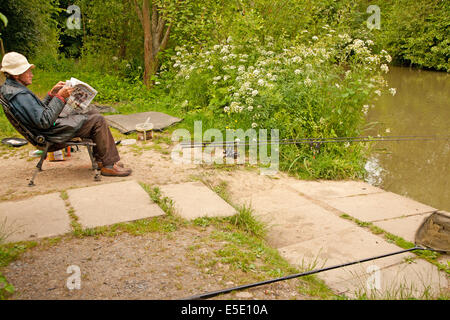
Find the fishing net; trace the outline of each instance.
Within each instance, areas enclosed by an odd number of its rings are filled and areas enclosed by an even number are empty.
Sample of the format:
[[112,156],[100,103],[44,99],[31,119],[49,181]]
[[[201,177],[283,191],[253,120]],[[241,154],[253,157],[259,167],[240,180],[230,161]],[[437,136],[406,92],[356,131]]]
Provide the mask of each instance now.
[[416,244],[439,251],[443,251],[450,255],[450,215],[447,213],[436,211],[426,218],[425,218],[423,222],[417,231],[415,236],[415,240]]

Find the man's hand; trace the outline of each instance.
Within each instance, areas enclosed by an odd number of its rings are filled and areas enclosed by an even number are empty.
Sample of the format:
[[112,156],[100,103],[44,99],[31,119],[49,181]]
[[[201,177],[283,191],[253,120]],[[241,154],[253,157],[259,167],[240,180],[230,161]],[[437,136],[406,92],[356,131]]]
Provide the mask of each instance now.
[[54,96],[54,95],[58,94],[59,90],[63,88],[65,84],[66,83],[61,81],[59,82],[53,87],[49,93],[50,95]]
[[65,99],[67,99],[71,94],[74,90],[74,88],[72,87],[64,86],[59,90],[57,94]]

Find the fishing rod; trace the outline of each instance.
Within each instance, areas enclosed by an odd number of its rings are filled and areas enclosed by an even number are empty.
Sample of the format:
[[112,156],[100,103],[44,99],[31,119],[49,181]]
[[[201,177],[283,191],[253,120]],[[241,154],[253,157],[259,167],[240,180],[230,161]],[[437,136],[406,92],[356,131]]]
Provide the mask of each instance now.
[[359,260],[337,265],[332,266],[320,269],[317,269],[301,273],[293,274],[286,276],[263,281],[239,286],[229,288],[205,293],[192,296],[182,299],[183,300],[190,300],[207,299],[234,291],[241,290],[263,285],[277,282],[299,277],[306,276],[322,272],[366,262],[387,257],[404,253],[412,251],[419,250],[440,251],[435,249],[418,246],[415,247],[385,254],[364,259]]
[[234,141],[204,142],[198,142],[180,143],[182,148],[212,147],[233,147],[242,146],[282,144],[307,144],[319,146],[323,143],[355,142],[378,142],[401,141],[416,141],[439,140],[448,140],[450,136],[412,136],[369,136],[347,137],[323,138],[308,138],[296,139],[266,140],[260,141],[242,142],[238,139]]

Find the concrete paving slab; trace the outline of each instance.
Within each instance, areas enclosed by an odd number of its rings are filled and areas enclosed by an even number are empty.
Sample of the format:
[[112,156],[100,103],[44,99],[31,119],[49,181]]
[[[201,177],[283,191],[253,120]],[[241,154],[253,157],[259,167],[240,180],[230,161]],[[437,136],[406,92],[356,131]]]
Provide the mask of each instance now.
[[294,210],[300,206],[311,205],[314,203],[300,195],[295,191],[283,186],[277,186],[267,191],[261,191],[255,190],[255,192],[249,196],[240,198],[239,202],[243,204],[250,205],[255,211],[256,216],[270,213],[274,213],[279,211]]
[[109,225],[117,223],[164,215],[164,213],[158,205],[152,202],[149,196],[135,180],[121,182],[108,184],[104,184],[92,187],[68,190],[69,201],[75,210],[75,215],[79,217],[79,223],[86,228]]
[[31,241],[40,238],[51,237],[61,235],[71,231],[70,223],[70,219],[66,209],[64,201],[61,198],[59,193],[50,193],[52,194],[40,195],[26,200],[16,201],[0,202],[0,223],[4,225],[2,229],[6,234],[13,233],[5,240],[6,242]]
[[413,200],[390,192],[384,192],[382,193],[376,193],[359,196],[347,197],[342,198],[324,199],[323,201],[332,207],[337,209],[353,217],[366,222],[370,222],[401,217],[405,216],[421,214],[436,211],[436,209]]
[[[361,260],[375,256],[401,251],[402,249],[394,245],[389,243],[377,236],[356,226],[331,234],[277,249],[281,255],[290,263],[306,270],[318,269]],[[333,288],[333,284],[344,282],[366,272],[368,266],[375,265],[382,268],[398,264],[403,262],[405,258],[415,256],[411,253],[403,253],[397,255],[346,267],[335,269],[317,274],[322,279],[332,288],[341,290],[343,288]],[[345,290],[352,290],[356,288],[350,287]]]
[[308,204],[295,207],[288,209],[283,209],[258,215],[261,221],[265,222],[268,227],[268,233],[266,239],[272,247],[278,248],[330,234],[353,227],[353,223],[338,217],[319,206],[314,204]]
[[431,299],[436,297],[445,292],[448,294],[450,286],[449,279],[444,272],[441,272],[433,265],[424,260],[417,258],[409,262],[404,262],[400,264],[383,268],[374,268],[377,262],[373,262],[372,268],[366,268],[365,273],[360,273],[355,277],[336,282],[330,282],[330,286],[338,292],[343,293],[352,298],[357,298],[364,295],[368,298],[375,299],[406,299],[410,298],[425,299]]
[[424,219],[431,215],[431,213],[424,213],[426,214],[417,215],[406,217],[386,220],[374,222],[373,224],[388,232],[400,237],[406,240],[415,243],[415,236],[416,232],[422,223],[423,223]]
[[163,185],[159,187],[163,195],[173,200],[178,214],[185,219],[195,219],[201,217],[218,217],[231,216],[237,213],[235,209],[201,182],[188,182],[186,183]]
[[293,182],[287,182],[287,185],[304,194],[314,199],[320,200],[362,195],[385,192],[382,189],[372,186],[368,183],[356,181],[297,181]]

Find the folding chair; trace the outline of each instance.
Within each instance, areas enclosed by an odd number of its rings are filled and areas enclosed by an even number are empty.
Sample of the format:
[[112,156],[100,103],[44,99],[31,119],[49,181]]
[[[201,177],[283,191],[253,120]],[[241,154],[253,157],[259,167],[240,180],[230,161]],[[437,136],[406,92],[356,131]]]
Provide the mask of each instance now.
[[57,142],[57,144],[46,141],[45,137],[41,135],[36,136],[17,119],[12,112],[8,101],[0,94],[0,103],[2,106],[5,115],[14,128],[29,142],[38,149],[43,151],[35,170],[29,183],[29,186],[35,186],[34,181],[38,172],[42,171],[42,165],[47,156],[47,153],[59,150],[69,146],[86,146],[92,163],[92,169],[95,171],[94,180],[99,182],[101,179],[100,171],[93,155],[93,148],[96,144],[92,140],[88,139],[75,138],[62,144]]

